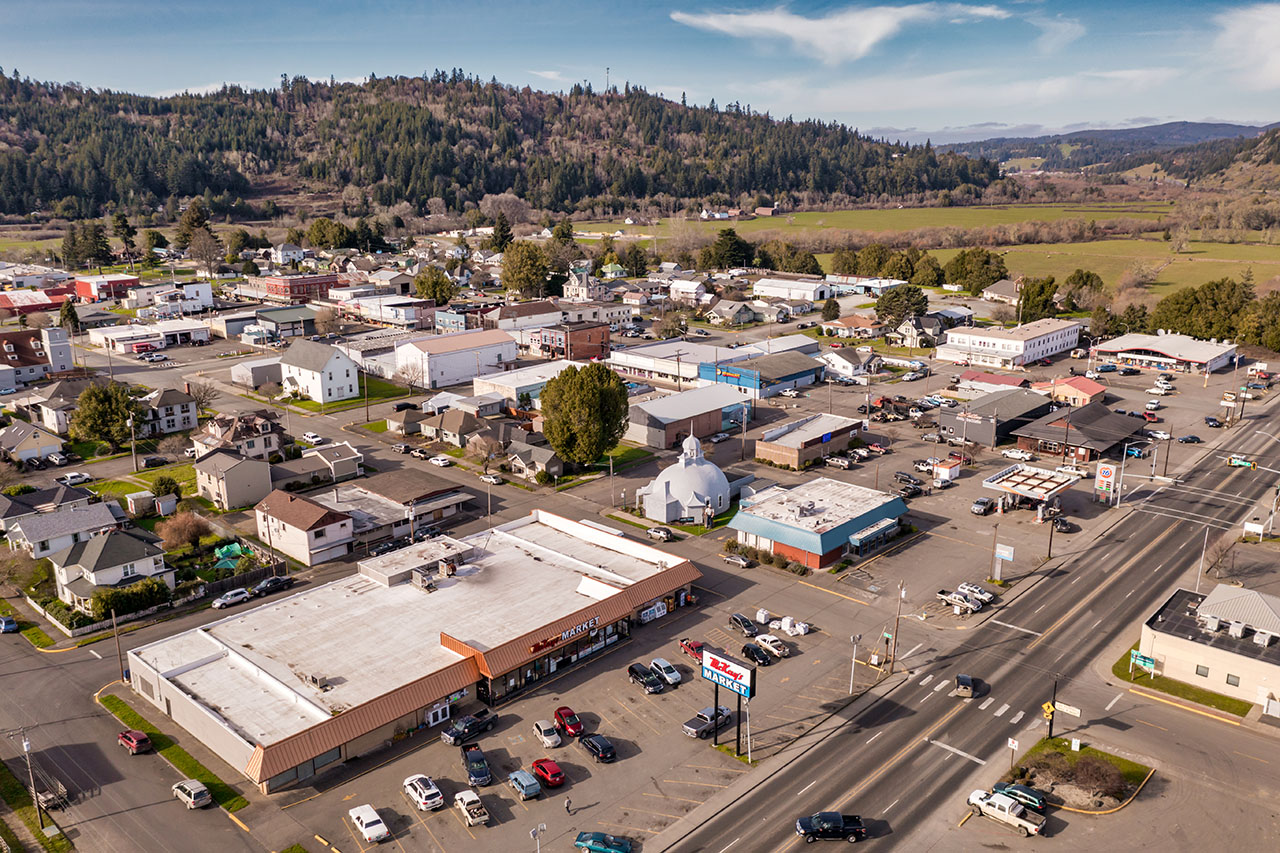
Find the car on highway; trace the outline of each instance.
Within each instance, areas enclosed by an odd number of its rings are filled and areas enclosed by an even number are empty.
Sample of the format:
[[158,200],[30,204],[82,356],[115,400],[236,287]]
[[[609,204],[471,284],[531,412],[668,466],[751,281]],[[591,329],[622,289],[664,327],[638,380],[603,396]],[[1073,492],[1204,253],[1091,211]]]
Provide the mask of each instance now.
[[853,844],[867,837],[867,830],[859,815],[847,815],[836,812],[819,812],[814,815],[798,818],[795,825],[797,835],[804,838],[807,843],[819,840],[845,840]]
[[646,530],[647,536],[652,539],[664,542],[668,542],[673,541],[674,536],[670,530],[664,527],[651,527]]
[[1178,437],[1177,442],[1185,444],[1198,444],[1202,443],[1202,439],[1196,435],[1191,434]]
[[556,727],[552,722],[545,720],[539,720],[534,723],[532,728],[536,738],[544,747],[551,748],[561,746],[562,740]]
[[592,853],[632,853],[632,844],[630,840],[602,832],[584,832],[579,832],[573,844],[576,849],[588,851]]
[[668,661],[664,658],[659,657],[651,660],[649,666],[650,670],[669,685],[675,685],[680,683],[682,679],[681,673]]
[[296,581],[293,577],[285,575],[286,576],[273,576],[265,578],[251,588],[249,591],[251,597],[258,597],[267,595],[282,590],[291,588]]
[[663,692],[663,681],[646,666],[639,663],[631,663],[627,669],[628,679],[631,683],[639,685],[647,694]]
[[740,652],[746,660],[759,666],[769,666],[772,662],[771,656],[761,647],[754,643],[746,643],[741,648]]
[[972,514],[980,516],[986,516],[995,509],[995,503],[990,497],[980,497],[971,504],[970,510]]
[[505,481],[501,476],[493,474],[483,474],[479,479],[483,482],[490,485],[499,485],[504,483]]
[[548,757],[534,760],[531,764],[531,772],[544,787],[553,788],[562,786],[565,781],[565,776],[558,763]]
[[553,716],[556,727],[563,736],[572,737],[581,736],[585,730],[585,726],[573,709],[567,706],[561,706],[556,709]]
[[439,467],[448,467],[453,464],[452,459],[446,456],[438,455],[430,458],[428,462],[433,465]]
[[1228,467],[1240,467],[1252,469],[1257,469],[1257,463],[1248,459],[1244,454],[1235,453],[1230,455],[1227,459],[1227,463]]
[[365,804],[349,809],[348,816],[358,833],[366,843],[380,842],[391,837],[390,831],[371,805]]
[[1001,451],[1001,456],[1007,458],[1022,461],[1033,461],[1035,457],[1031,452],[1018,448],[1010,448]]
[[705,644],[700,641],[684,638],[679,639],[679,647],[682,652],[690,657],[700,666],[702,662],[702,653]]
[[317,445],[323,443],[325,439],[321,436],[314,432],[308,431],[301,436],[303,440],[313,445]]
[[747,616],[738,612],[736,612],[731,615],[729,622],[730,627],[742,633],[746,637],[751,638],[759,635],[759,630],[755,623]]
[[751,561],[743,555],[737,554],[724,554],[721,559],[727,564],[736,566],[740,568],[746,568],[750,566]]
[[432,778],[424,774],[415,774],[403,780],[403,789],[406,796],[419,810],[425,811],[441,809],[446,803],[443,794]]
[[579,738],[579,742],[594,758],[597,763],[610,763],[617,759],[616,747],[603,735],[594,733],[584,735]]
[[76,486],[93,481],[95,477],[81,472],[71,472],[55,479],[55,482],[65,486]]
[[709,441],[714,444],[728,440],[731,436],[725,432],[718,432],[710,437]]
[[406,454],[410,453],[411,449],[410,445],[403,443],[398,443],[391,446],[392,451],[399,454]]
[[239,588],[225,593],[213,601],[211,606],[215,609],[223,609],[250,600],[251,596],[249,591],[244,588]]
[[153,746],[149,737],[146,733],[136,730],[126,730],[118,734],[117,742],[127,750],[131,755],[135,755],[151,751]]

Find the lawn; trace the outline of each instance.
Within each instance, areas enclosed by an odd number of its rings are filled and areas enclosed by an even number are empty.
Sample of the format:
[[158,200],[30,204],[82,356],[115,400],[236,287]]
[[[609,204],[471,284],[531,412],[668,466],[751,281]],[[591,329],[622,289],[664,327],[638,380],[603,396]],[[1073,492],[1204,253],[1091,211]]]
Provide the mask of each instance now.
[[[20,818],[43,849],[52,853],[69,853],[75,848],[70,840],[59,832],[47,837],[39,827],[39,818],[26,785],[15,776],[6,765],[0,762],[0,796],[14,813]],[[11,844],[16,841],[6,827],[5,841]],[[25,849],[19,844],[11,849],[20,850]]]
[[123,500],[126,495],[145,490],[141,486],[135,483],[119,480],[103,480],[85,484],[85,488],[106,499]]
[[607,452],[594,466],[595,469],[607,473],[609,469],[609,460],[612,459],[614,474],[630,466],[646,461],[654,456],[653,452],[645,448],[620,444]]
[[107,695],[100,698],[100,703],[126,726],[147,733],[151,739],[156,752],[166,759],[183,777],[195,779],[204,783],[209,790],[215,802],[229,812],[234,812],[248,805],[248,801],[183,749],[174,743],[170,737],[162,733],[118,697]]
[[1143,670],[1134,667],[1133,676],[1129,675],[1129,666],[1130,652],[1138,647],[1136,643],[1130,650],[1126,651],[1112,667],[1113,675],[1125,682],[1160,692],[1228,713],[1241,718],[1245,717],[1252,707],[1251,703],[1204,689],[1192,684],[1160,676],[1152,677]]
[[183,495],[192,495],[197,491],[196,474],[193,464],[189,463],[180,464],[144,470],[135,475],[138,479],[143,481],[149,485],[153,485],[159,478],[167,476],[177,481],[181,488]]
[[365,405],[365,390],[367,386],[368,401],[370,405],[407,396],[411,393],[408,389],[387,381],[366,375],[361,377],[360,394],[357,398],[324,404],[311,400],[294,400],[289,405],[308,411],[330,413],[354,409]]
[[1150,774],[1152,768],[1090,747],[1082,747],[1078,752],[1072,750],[1070,740],[1061,738],[1044,738],[1020,758],[1019,765],[1026,766],[1037,755],[1049,752],[1056,752],[1063,755],[1072,767],[1084,756],[1093,756],[1114,765],[1122,774],[1129,785],[1136,787]]
[[388,428],[387,421],[385,420],[372,421],[362,425],[362,428],[373,433],[382,433],[386,432]]

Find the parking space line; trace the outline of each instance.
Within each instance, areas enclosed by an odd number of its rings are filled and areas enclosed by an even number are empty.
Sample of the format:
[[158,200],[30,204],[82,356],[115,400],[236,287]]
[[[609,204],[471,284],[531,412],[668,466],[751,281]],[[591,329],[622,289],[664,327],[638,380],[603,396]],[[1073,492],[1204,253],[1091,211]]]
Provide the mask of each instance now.
[[630,805],[620,807],[627,811],[640,811],[649,814],[658,815],[678,820],[683,816],[679,815],[674,815],[667,813],[653,811]]
[[474,841],[476,838],[469,828],[459,815],[457,809],[452,808],[448,810],[451,815],[468,834]]
[[839,693],[847,693],[847,688],[842,689],[840,688],[827,687],[823,685],[817,684],[811,684],[810,687],[816,689],[826,690]]
[[659,834],[659,831],[651,830],[618,823],[615,823],[603,821],[597,821],[598,825],[607,826],[615,826],[634,831],[639,831],[655,835]]
[[822,591],[841,598],[861,604],[865,606],[870,606],[869,602],[864,601],[826,588],[818,585],[801,580],[797,580],[796,583]]
[[747,769],[743,769],[702,765],[687,764],[683,766],[694,768],[707,769],[737,773],[746,773],[750,771]]
[[442,852],[445,851],[445,847],[434,834],[429,825],[423,817],[419,814],[417,822],[425,828],[432,839]]
[[763,714],[762,716],[770,718],[787,722],[796,722],[795,718],[776,715],[770,714]]
[[700,805],[705,801],[694,799],[646,792],[642,792],[642,795],[656,798],[676,800],[693,803]]
[[680,780],[662,779],[663,783],[670,783],[692,785],[703,787],[726,788],[729,786],[728,785],[716,783],[711,783],[691,781]]

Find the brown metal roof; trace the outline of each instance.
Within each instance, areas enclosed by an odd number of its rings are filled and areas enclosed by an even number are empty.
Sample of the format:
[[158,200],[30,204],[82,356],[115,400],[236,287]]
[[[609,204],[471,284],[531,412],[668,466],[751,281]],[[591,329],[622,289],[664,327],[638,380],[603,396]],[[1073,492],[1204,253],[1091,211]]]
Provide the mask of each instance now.
[[479,678],[474,658],[467,658],[316,725],[273,744],[256,747],[243,771],[252,780],[261,783],[316,756],[320,755],[436,702],[463,688],[472,686]]
[[255,510],[273,517],[286,525],[304,530],[314,529],[351,518],[345,513],[336,511],[301,496],[276,489],[255,506]]

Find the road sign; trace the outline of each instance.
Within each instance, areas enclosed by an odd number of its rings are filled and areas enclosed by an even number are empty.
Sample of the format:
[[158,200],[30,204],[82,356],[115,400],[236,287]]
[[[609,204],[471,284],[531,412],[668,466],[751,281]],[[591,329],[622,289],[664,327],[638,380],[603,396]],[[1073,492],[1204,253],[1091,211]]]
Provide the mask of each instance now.
[[1135,649],[1131,651],[1131,662],[1139,666],[1149,668],[1153,668],[1155,663],[1154,659],[1143,655],[1138,652],[1139,651]]
[[888,632],[889,631],[884,631],[882,637],[887,640],[891,640],[893,637],[892,633]]
[[1055,710],[1073,717],[1077,718],[1081,717],[1081,710],[1077,707],[1068,705],[1061,702],[1055,702],[1053,706]]
[[997,544],[995,547],[996,557],[998,560],[1007,561],[1014,561],[1014,546],[1010,545]]
[[1043,716],[1047,719],[1052,719],[1054,712],[1054,704],[1051,702],[1046,702],[1042,704]]
[[1019,743],[1016,739],[1012,738],[1008,738],[1008,745],[1010,749],[1016,751],[1019,747]]

